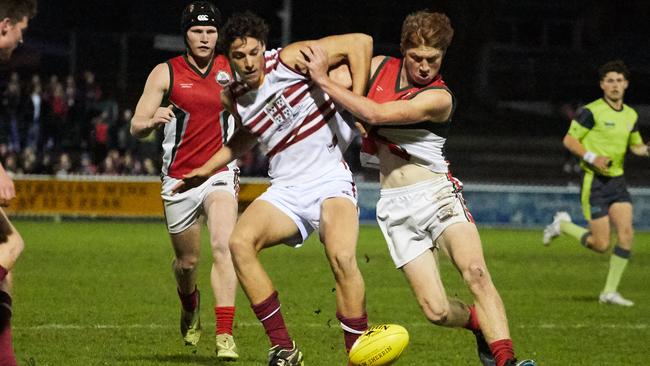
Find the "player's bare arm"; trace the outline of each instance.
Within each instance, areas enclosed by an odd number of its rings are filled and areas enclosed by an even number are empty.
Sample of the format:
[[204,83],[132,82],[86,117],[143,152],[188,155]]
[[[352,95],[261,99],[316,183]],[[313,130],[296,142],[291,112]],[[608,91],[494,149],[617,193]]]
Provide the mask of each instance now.
[[170,122],[174,117],[171,105],[163,107],[161,105],[163,98],[169,87],[169,68],[167,64],[159,64],[151,72],[147,80],[142,94],[137,104],[131,123],[130,133],[134,136],[140,138],[148,136],[154,130]]
[[303,51],[306,56],[301,60],[308,69],[312,78],[327,94],[358,118],[372,125],[390,124],[395,125],[416,123],[427,120],[434,122],[443,122],[447,120],[452,110],[452,95],[444,89],[437,89],[427,90],[408,100],[401,100],[381,104],[359,95],[355,95],[332,80],[328,75],[325,66],[327,55],[325,50],[317,46],[310,46]]
[[630,146],[630,151],[634,154],[638,156],[642,156],[649,157],[650,155],[650,142],[647,144],[637,144]]
[[604,172],[606,171],[611,163],[611,159],[609,157],[603,156],[590,155],[587,150],[578,139],[568,134],[564,136],[563,142],[564,146],[572,153],[578,157],[586,161],[592,165],[597,169]]
[[291,44],[282,50],[280,56],[283,62],[305,73],[309,71],[305,64],[305,50],[314,47],[320,48],[324,50],[324,60],[322,60],[326,65],[326,71],[346,63],[351,77],[351,83],[350,87],[353,93],[361,96],[365,91],[369,76],[373,42],[372,37],[361,33],[351,33],[326,37],[318,40],[298,42]]

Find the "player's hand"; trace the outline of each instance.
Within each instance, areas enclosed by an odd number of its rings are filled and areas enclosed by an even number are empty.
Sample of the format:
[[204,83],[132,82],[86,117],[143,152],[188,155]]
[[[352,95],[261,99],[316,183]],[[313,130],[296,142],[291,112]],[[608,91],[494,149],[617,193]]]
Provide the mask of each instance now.
[[151,127],[157,128],[166,124],[172,121],[175,116],[173,112],[173,105],[170,105],[166,107],[159,107],[155,112],[151,120]]
[[172,195],[177,193],[181,193],[198,186],[202,184],[211,176],[212,172],[206,169],[201,168],[197,168],[183,176],[183,180],[179,182],[173,187],[171,191]]
[[314,43],[301,49],[300,53],[297,57],[297,63],[308,71],[308,73],[314,82],[319,83],[326,80],[329,67],[329,58],[326,50]]
[[612,164],[612,162],[610,158],[603,156],[597,156],[593,164],[594,167],[601,171],[606,172]]
[[367,138],[368,136],[368,132],[365,125],[361,122],[357,121],[355,121],[355,126],[358,130],[362,138]]
[[231,82],[228,86],[223,89],[222,92],[225,96],[227,98],[232,101],[235,101],[237,98],[242,96],[252,89],[249,85],[242,81],[235,80]]
[[8,206],[9,202],[15,197],[15,189],[13,181],[3,168],[0,172],[0,206],[4,207]]

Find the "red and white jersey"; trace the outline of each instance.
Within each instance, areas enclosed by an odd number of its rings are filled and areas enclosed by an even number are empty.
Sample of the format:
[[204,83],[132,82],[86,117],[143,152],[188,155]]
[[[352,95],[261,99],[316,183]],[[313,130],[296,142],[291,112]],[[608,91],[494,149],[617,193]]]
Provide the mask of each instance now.
[[[173,106],[175,117],[172,121],[166,124],[164,130],[162,174],[182,180],[183,175],[201,166],[215,154],[232,135],[234,131],[234,121],[224,109],[220,97],[221,91],[232,79],[232,73],[227,58],[221,55],[217,55],[209,66],[205,73],[201,73],[197,68],[190,64],[185,54],[171,59],[167,61],[170,74],[170,84],[166,98]],[[235,161],[222,170],[233,169],[236,165]]]
[[309,78],[286,65],[280,59],[278,49],[265,52],[265,77],[261,86],[236,98],[236,108],[244,127],[257,137],[261,150],[269,159],[269,175],[271,183],[288,184],[297,184],[311,181],[339,168],[345,177],[351,179],[351,174],[343,159],[343,153],[354,137],[353,118],[346,112],[339,112],[332,99],[313,83]]
[[[423,91],[434,89],[444,89],[452,95],[453,102],[452,111],[448,120],[442,123],[427,121],[405,125],[384,125],[373,128],[370,132],[370,142],[386,144],[392,153],[416,164],[423,166],[436,173],[448,173],[448,163],[444,155],[444,147],[451,123],[451,117],[455,108],[455,100],[442,78],[441,75],[437,75],[429,84],[421,87],[410,85],[400,89],[400,75],[403,60],[390,57],[386,57],[376,70],[370,82],[367,97],[378,103],[385,103],[391,101],[411,99]],[[364,140],[365,153],[372,152],[372,144]],[[368,156],[363,156],[361,160],[367,160]]]

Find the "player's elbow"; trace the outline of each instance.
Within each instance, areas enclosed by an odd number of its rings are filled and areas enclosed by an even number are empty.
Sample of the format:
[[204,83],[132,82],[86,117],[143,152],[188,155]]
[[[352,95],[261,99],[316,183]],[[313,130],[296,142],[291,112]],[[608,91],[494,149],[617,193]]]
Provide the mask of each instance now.
[[370,35],[362,33],[356,33],[355,36],[355,46],[358,47],[363,50],[371,53],[373,48],[373,39]]

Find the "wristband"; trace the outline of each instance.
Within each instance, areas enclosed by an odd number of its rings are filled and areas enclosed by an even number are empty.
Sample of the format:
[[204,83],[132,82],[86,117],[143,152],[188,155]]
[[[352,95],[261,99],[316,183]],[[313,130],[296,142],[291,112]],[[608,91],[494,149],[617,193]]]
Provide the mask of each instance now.
[[595,160],[596,160],[597,156],[596,154],[590,151],[588,151],[583,155],[582,159],[590,164],[594,164]]

